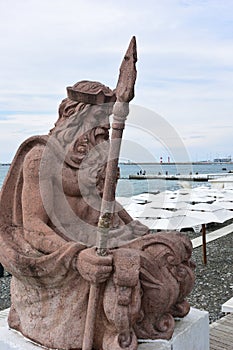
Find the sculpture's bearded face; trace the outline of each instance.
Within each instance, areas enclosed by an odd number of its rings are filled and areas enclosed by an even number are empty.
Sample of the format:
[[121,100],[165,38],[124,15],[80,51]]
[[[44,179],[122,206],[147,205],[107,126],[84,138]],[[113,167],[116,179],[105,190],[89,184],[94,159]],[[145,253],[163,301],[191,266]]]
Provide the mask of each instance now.
[[105,176],[105,172],[109,149],[109,133],[110,125],[109,116],[111,116],[113,104],[111,103],[107,103],[100,105],[90,105],[79,103],[73,110],[73,114],[62,119],[62,122],[58,122],[56,126],[52,132],[52,136],[57,140],[59,145],[62,149],[64,162],[68,166],[76,169],[80,191],[83,195],[92,192],[102,196]]
[[66,157],[66,162],[71,165],[75,164],[78,168],[81,164],[84,166],[90,162],[92,163],[92,159],[95,154],[96,156],[95,162],[99,162],[97,158],[104,160],[106,155],[106,148],[108,148],[109,134],[110,124],[109,120],[109,116],[111,113],[109,106],[105,105],[96,105],[88,108],[86,115],[84,116],[82,125],[80,125],[79,129],[71,141]]

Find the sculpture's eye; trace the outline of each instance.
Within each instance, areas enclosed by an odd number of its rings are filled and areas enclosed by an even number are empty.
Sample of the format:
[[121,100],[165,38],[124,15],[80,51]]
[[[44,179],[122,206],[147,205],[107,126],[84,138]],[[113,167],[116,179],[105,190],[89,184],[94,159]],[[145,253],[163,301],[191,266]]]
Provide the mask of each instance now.
[[96,119],[100,119],[102,120],[107,118],[109,114],[108,113],[108,107],[104,105],[100,106],[97,106],[94,111],[94,116]]
[[69,117],[74,114],[75,110],[74,108],[68,108],[70,107],[66,108],[65,107],[64,113],[63,113],[65,117]]

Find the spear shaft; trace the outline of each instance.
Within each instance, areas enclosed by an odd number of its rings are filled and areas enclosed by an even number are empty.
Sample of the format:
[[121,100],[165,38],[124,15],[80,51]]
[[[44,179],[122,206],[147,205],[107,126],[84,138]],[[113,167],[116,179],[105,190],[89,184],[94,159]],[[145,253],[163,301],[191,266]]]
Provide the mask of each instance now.
[[98,235],[97,250],[97,254],[103,256],[107,254],[107,250],[108,232],[111,226],[112,218],[114,213],[115,207],[115,191],[117,179],[119,154],[120,152],[123,131],[124,127],[123,122],[120,128],[116,128],[113,123],[112,132],[111,143],[108,160],[106,172],[105,182],[103,196],[101,208],[101,213],[98,224]]
[[[129,112],[129,102],[134,98],[134,87],[136,79],[136,63],[137,59],[136,42],[136,38],[133,37],[126,52],[120,68],[120,72],[116,90],[117,101],[114,105],[113,114],[112,133],[106,171],[101,210],[98,226],[98,231],[97,254],[101,256],[107,255],[107,247],[108,233],[110,228],[115,207],[115,193],[118,169],[118,163],[124,127],[126,118]],[[82,350],[92,350],[93,338],[94,338],[95,316],[97,311],[100,287],[96,284],[91,284],[88,305],[85,327],[84,333]]]
[[108,230],[110,229],[115,206],[115,192],[118,169],[118,163],[122,139],[126,118],[129,113],[129,102],[134,98],[134,87],[137,73],[136,68],[137,55],[136,42],[136,38],[132,37],[131,41],[125,55],[120,68],[120,72],[116,89],[117,102],[114,104],[113,113],[112,134],[108,159],[104,186],[103,197],[101,205],[101,212],[98,224],[98,234],[97,253],[100,255],[106,255],[107,251]]

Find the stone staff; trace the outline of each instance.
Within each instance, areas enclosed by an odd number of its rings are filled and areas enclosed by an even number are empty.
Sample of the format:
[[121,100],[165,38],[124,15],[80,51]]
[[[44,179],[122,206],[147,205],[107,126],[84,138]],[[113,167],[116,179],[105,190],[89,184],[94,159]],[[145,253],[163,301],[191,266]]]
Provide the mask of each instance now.
[[[97,254],[101,256],[107,255],[107,247],[108,233],[111,227],[111,223],[115,208],[115,190],[117,178],[118,167],[118,163],[123,132],[125,125],[126,118],[129,112],[129,102],[134,98],[134,87],[137,73],[136,68],[137,57],[136,42],[135,36],[133,36],[120,67],[120,72],[115,92],[117,99],[113,108],[113,115],[112,132],[104,186],[103,196],[101,206],[101,211],[98,226],[98,231]],[[95,318],[99,296],[99,286],[96,284],[92,284],[90,290],[88,306],[82,348],[84,350],[91,350],[93,341]]]

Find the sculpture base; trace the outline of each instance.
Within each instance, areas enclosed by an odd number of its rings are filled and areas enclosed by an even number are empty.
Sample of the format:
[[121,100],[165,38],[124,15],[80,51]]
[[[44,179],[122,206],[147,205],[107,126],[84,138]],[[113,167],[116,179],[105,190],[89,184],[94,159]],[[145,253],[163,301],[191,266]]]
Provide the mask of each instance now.
[[172,337],[169,341],[165,340],[139,340],[138,350],[198,350],[209,350],[209,321],[208,312],[199,310],[192,307],[189,313],[185,318],[176,321],[175,330]]
[[[208,312],[192,308],[191,309],[190,313],[183,319],[176,321],[175,331],[171,340],[139,340],[138,350],[197,350],[209,350],[209,325]],[[0,350],[34,350],[45,349],[42,347],[34,344],[17,332],[9,329],[7,322],[7,317],[9,309],[0,312]]]

